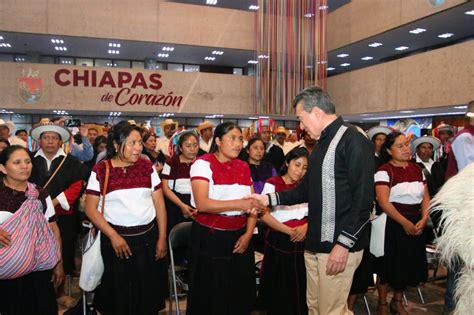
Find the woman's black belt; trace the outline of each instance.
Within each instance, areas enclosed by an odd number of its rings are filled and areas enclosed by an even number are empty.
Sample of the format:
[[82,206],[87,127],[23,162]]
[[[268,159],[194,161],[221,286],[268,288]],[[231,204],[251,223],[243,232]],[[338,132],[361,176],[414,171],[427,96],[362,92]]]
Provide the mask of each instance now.
[[153,228],[155,224],[155,220],[154,220],[149,223],[144,225],[132,226],[122,226],[116,225],[109,223],[110,226],[118,233],[123,236],[134,236],[141,235],[149,231]]

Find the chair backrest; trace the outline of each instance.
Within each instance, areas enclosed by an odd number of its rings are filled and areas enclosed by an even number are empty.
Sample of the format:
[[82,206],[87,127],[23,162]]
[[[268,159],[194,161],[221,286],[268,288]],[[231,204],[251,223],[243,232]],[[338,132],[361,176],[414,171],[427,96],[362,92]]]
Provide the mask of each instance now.
[[177,248],[180,247],[185,247],[189,246],[189,241],[191,237],[191,230],[192,222],[183,222],[174,226],[171,230],[169,236],[169,245],[171,249]]

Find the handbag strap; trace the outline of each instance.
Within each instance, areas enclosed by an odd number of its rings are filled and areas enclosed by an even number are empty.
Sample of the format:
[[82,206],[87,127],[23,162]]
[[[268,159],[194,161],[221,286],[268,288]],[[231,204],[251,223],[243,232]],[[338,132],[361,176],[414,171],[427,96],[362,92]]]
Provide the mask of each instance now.
[[43,187],[43,189],[46,189],[47,187],[58,172],[59,171],[61,167],[64,163],[67,157],[67,155],[66,154],[62,160],[59,165],[54,172],[50,177],[46,184]]
[[110,167],[109,163],[111,163],[110,160],[106,160],[105,163],[106,170],[105,173],[105,177],[102,194],[101,212],[102,216],[104,212],[105,200],[105,195],[106,195],[109,178],[110,171]]

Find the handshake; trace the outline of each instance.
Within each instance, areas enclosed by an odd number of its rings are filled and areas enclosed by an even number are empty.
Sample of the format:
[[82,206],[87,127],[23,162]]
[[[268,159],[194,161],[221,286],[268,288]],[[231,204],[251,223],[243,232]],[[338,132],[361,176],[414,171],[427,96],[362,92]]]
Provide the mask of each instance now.
[[242,213],[243,214],[247,213],[245,214],[257,215],[262,213],[268,206],[268,199],[267,195],[253,194],[251,194],[244,197],[240,200],[239,201],[238,210],[239,208]]

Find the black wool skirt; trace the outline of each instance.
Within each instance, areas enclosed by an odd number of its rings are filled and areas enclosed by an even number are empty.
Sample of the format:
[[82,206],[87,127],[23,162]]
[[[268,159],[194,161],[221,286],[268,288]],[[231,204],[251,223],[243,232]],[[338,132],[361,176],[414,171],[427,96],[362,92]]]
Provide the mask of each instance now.
[[6,280],[0,280],[0,314],[5,315],[29,315],[33,314],[52,315],[58,315],[58,310],[54,287],[51,281],[52,274],[52,270],[46,271],[38,271],[19,278]]
[[304,242],[292,242],[287,234],[268,229],[266,233],[264,256],[261,272],[261,278],[259,294],[259,299],[269,315],[304,315],[308,314],[308,310],[306,302],[306,273],[304,261]]
[[104,273],[102,277],[101,283],[97,289],[94,303],[96,308],[103,314],[124,315],[141,314],[145,315],[150,314],[158,314],[158,311],[165,307],[165,298],[168,293],[167,268],[166,259],[155,260],[156,246],[158,235],[158,230],[156,224],[151,230],[143,234],[136,236],[123,236],[132,252],[132,256],[128,259],[121,259],[116,256],[110,241],[102,232],[101,235],[101,250],[104,263]]
[[350,294],[353,295],[359,294],[363,294],[367,293],[369,287],[374,286],[373,274],[375,271],[373,266],[373,262],[375,258],[370,252],[369,248],[365,248],[364,251],[361,263],[354,273],[352,285],[350,290]]
[[243,254],[232,254],[235,244],[239,238],[245,231],[245,227],[235,231],[224,231],[212,229],[193,221],[191,234],[192,238],[192,251],[190,281],[190,286],[186,315],[245,315],[250,313],[254,305],[256,297],[254,255],[251,245]]
[[[428,272],[425,243],[425,237],[424,233],[418,236],[413,236],[407,235],[402,226],[388,217],[385,232],[385,241],[384,256],[379,262],[379,274],[382,283],[388,283],[394,290],[401,291],[405,290],[408,286],[415,287],[427,281]],[[421,218],[420,214],[415,216],[405,216],[415,225]]]

